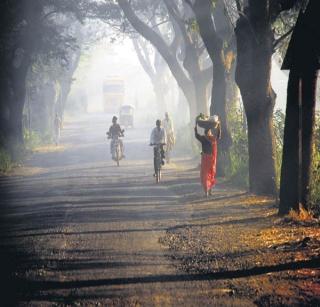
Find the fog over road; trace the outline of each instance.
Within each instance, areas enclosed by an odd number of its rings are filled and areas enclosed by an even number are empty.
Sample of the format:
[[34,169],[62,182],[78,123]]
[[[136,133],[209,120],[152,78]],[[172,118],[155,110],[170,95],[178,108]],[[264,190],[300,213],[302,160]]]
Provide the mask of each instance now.
[[[22,300],[31,305],[48,305],[61,302],[89,305],[98,303],[102,305],[191,305],[219,303],[219,297],[215,293],[214,283],[198,275],[189,277],[186,273],[178,271],[174,261],[168,256],[169,250],[158,241],[165,233],[167,229],[185,224],[191,218],[202,218],[200,213],[194,212],[194,202],[204,202],[198,178],[197,161],[177,156],[171,165],[164,167],[163,182],[157,185],[152,175],[152,150],[148,145],[150,129],[137,128],[128,131],[124,140],[126,157],[118,168],[110,158],[109,145],[106,139],[105,132],[109,126],[110,120],[101,115],[97,117],[87,116],[80,119],[67,121],[62,132],[61,145],[55,150],[35,153],[17,173],[9,177],[0,179],[4,205],[7,209],[5,222],[2,226],[3,233],[2,248],[16,252],[17,276],[23,278],[21,284],[15,283],[18,292],[22,292]],[[217,186],[216,197],[226,195],[234,192],[223,190]]]

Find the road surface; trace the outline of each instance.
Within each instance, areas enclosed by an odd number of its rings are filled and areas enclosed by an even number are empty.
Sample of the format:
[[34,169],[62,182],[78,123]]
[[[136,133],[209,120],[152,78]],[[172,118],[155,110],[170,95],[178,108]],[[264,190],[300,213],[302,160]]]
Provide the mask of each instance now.
[[[204,202],[198,178],[197,161],[177,156],[171,165],[164,167],[163,182],[157,185],[152,175],[152,149],[148,146],[149,130],[140,128],[126,131],[125,146],[126,157],[118,168],[111,159],[105,133],[109,125],[104,116],[85,116],[80,119],[66,122],[62,135],[60,146],[41,150],[30,157],[24,166],[8,177],[1,178],[1,189],[5,218],[2,224],[2,239],[1,247],[7,258],[1,263],[16,272],[16,280],[8,293],[9,299],[17,298],[17,304],[35,306],[49,306],[57,304],[115,306],[149,306],[250,305],[250,302],[232,297],[216,282],[198,274],[189,274],[179,271],[174,259],[168,255],[168,247],[160,242],[167,230],[184,224],[195,216],[200,218],[194,211],[194,202]],[[218,185],[216,195],[220,196],[239,192],[221,189]]]

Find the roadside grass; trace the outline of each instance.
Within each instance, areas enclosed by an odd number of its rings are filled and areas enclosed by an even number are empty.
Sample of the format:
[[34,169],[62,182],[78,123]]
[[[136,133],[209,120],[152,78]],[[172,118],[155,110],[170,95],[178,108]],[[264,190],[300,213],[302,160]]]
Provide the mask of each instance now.
[[34,147],[33,152],[40,153],[58,152],[64,151],[66,148],[66,146],[64,145],[47,144],[45,145],[41,145]]
[[0,173],[2,173],[2,174],[7,172],[10,171],[13,166],[13,164],[12,159],[10,155],[5,149],[1,148],[0,149]]
[[12,169],[21,166],[28,156],[35,152],[46,153],[48,152],[63,151],[66,147],[61,145],[56,146],[53,142],[53,136],[48,132],[40,133],[32,130],[24,129],[23,134],[24,140],[24,144],[20,144],[14,143],[6,146],[7,142],[5,142],[3,138],[0,137],[0,174],[5,175],[12,171]]

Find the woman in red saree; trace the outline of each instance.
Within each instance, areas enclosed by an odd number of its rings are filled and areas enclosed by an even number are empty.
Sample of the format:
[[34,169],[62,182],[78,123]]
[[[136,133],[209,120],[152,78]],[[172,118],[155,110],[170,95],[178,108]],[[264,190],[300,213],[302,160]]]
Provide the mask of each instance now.
[[211,189],[215,186],[216,182],[216,173],[217,151],[217,135],[213,135],[210,129],[206,129],[204,135],[200,135],[197,130],[197,124],[195,127],[195,137],[200,141],[202,146],[201,161],[201,168],[200,173],[201,183],[203,187],[206,196],[211,195]]

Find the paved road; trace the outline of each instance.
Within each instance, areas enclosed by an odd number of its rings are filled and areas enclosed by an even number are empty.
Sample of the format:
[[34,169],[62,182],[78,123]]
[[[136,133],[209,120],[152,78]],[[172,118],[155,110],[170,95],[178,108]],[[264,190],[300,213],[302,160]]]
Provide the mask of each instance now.
[[[62,134],[61,145],[57,150],[36,153],[27,161],[26,166],[9,178],[1,178],[1,192],[3,196],[3,205],[7,208],[5,220],[2,224],[2,247],[12,257],[9,263],[17,272],[17,277],[23,279],[21,283],[15,282],[16,289],[22,296],[20,303],[43,306],[52,304],[146,306],[208,305],[226,303],[225,298],[220,300],[219,289],[215,288],[214,283],[198,275],[190,275],[177,271],[174,261],[168,257],[169,250],[160,242],[167,229],[183,224],[194,216],[192,203],[201,197],[201,190],[198,181],[198,171],[194,169],[194,161],[177,157],[171,166],[165,166],[163,183],[156,185],[152,176],[152,150],[147,146],[149,134],[148,130],[140,128],[127,131],[125,142],[126,158],[120,167],[116,167],[110,156],[104,133],[107,127],[104,117],[87,116],[77,120],[67,122]],[[218,194],[231,193],[222,190]]]

